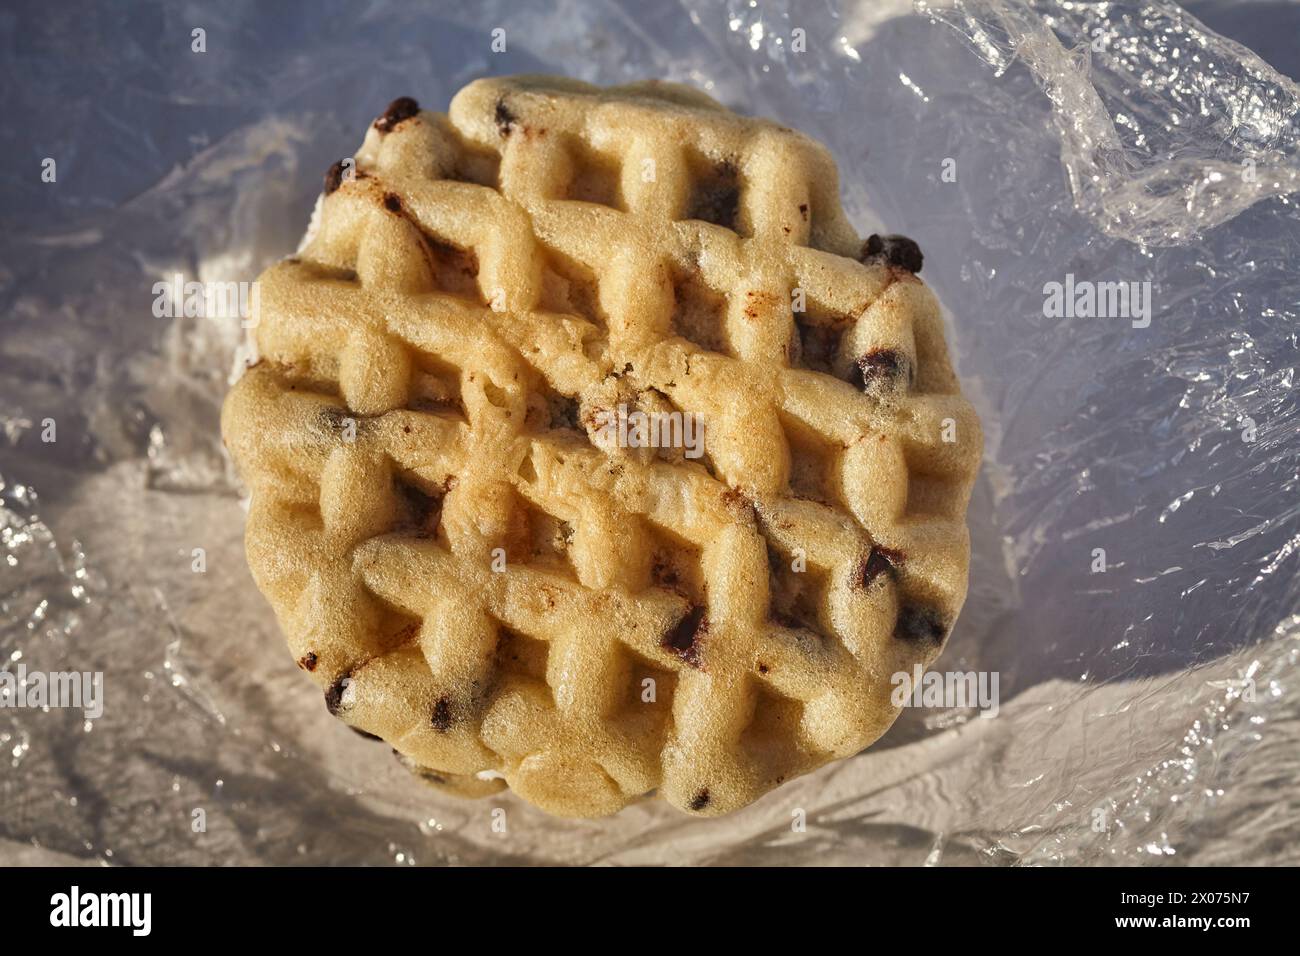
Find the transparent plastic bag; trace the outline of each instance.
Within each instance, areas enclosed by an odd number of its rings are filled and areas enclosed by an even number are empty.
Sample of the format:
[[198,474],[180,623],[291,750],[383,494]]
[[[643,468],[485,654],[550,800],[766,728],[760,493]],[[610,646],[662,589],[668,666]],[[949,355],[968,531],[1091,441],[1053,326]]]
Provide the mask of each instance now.
[[[681,6],[568,0],[520,5],[220,5],[196,14],[151,5],[59,11],[22,4],[0,26],[15,62],[4,78],[11,120],[0,278],[5,306],[0,362],[0,656],[10,669],[103,671],[105,712],[0,710],[0,858],[6,862],[201,863],[869,863],[1296,862],[1297,798],[1297,499],[1297,90],[1294,82],[1167,2],[898,4],[685,3]],[[740,111],[774,117],[827,143],[839,160],[845,205],[860,231],[904,232],[922,244],[926,279],[950,308],[949,341],[986,429],[986,462],[969,512],[974,546],[970,598],[938,669],[999,673],[999,714],[911,708],[873,749],[787,785],[723,820],[693,820],[653,801],[598,821],[554,820],[508,796],[467,803],[438,795],[324,712],[317,689],[297,672],[243,562],[240,490],[219,443],[218,419],[239,322],[153,315],[154,283],[172,278],[244,282],[297,245],[327,165],[355,149],[369,120],[398,94],[439,110],[476,75],[551,71],[605,84],[654,76],[693,83]],[[1085,282],[1150,283],[1151,322],[1046,316],[1044,286],[1068,275]],[[46,155],[58,160],[55,184],[32,172]],[[491,807],[507,809],[506,833],[491,829]],[[193,29],[205,30],[206,53],[192,52]],[[490,49],[495,28],[505,29],[506,53]]]

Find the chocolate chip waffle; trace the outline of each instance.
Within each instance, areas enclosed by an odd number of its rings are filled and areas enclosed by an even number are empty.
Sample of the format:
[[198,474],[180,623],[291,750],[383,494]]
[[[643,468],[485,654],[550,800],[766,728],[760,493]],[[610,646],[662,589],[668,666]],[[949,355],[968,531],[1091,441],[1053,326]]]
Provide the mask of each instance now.
[[[969,546],[964,514],[981,451],[980,427],[950,368],[937,302],[916,275],[921,252],[909,239],[856,236],[839,207],[836,167],[822,146],[775,123],[738,117],[695,90],[657,82],[603,89],[556,78],[523,77],[472,82],[441,116],[399,99],[374,123],[354,161],[335,164],[305,247],[261,276],[257,360],[232,390],[223,413],[223,436],[251,490],[247,557],[298,662],[321,686],[330,711],[356,729],[386,740],[427,781],[466,796],[509,788],[548,812],[574,816],[606,815],[654,791],[682,810],[709,816],[740,808],[786,780],[869,746],[896,718],[890,676],[936,658],[965,598]],[[699,416],[704,454],[664,445],[632,447],[600,426],[615,410]]]

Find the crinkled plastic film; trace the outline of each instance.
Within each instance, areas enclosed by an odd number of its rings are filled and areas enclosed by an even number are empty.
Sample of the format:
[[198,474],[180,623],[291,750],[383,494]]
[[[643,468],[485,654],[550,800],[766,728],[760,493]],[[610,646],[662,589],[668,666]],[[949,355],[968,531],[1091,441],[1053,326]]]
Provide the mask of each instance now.
[[[0,284],[0,661],[7,670],[103,672],[104,712],[0,708],[0,860],[9,863],[867,863],[872,864],[1295,863],[1300,801],[1295,663],[1300,622],[1296,367],[1300,311],[1297,84],[1300,57],[1270,65],[1246,47],[1300,23],[1297,5],[1048,2],[642,4],[568,1],[556,4],[216,6],[196,15],[152,4],[62,10],[21,4],[2,20],[8,112]],[[973,543],[970,599],[937,669],[999,675],[997,716],[956,708],[910,708],[870,751],[785,786],[732,817],[696,821],[654,802],[596,822],[551,819],[506,795],[467,803],[426,790],[380,745],[347,732],[296,670],[243,562],[240,489],[219,442],[218,411],[241,332],[238,320],[154,315],[156,281],[247,281],[298,244],[327,165],[356,148],[366,124],[395,96],[409,94],[435,110],[477,75],[556,71],[603,84],[655,76],[697,84],[734,109],[774,117],[829,144],[840,165],[844,203],[860,232],[904,232],[923,246],[926,278],[948,307],[950,345],[986,428],[986,459],[969,514]],[[1149,287],[1150,318],[1051,316],[1044,288],[1069,281]],[[506,808],[507,832],[492,830],[493,806]],[[40,179],[44,158],[57,160],[56,182]],[[194,28],[206,30],[206,53],[191,50]]]

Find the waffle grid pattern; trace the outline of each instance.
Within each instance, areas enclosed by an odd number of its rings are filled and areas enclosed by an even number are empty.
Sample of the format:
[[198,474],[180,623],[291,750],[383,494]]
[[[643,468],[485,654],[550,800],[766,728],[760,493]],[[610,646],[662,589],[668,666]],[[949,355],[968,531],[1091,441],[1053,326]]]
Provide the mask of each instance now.
[[[529,801],[561,815],[604,815],[655,789],[680,809],[708,815],[736,809],[790,778],[865,748],[893,722],[890,675],[936,657],[965,596],[968,538],[963,519],[980,452],[980,427],[949,366],[937,304],[917,277],[886,262],[856,261],[861,243],[839,210],[835,166],[821,147],[791,130],[735,116],[693,90],[659,83],[601,90],[562,80],[479,80],[456,96],[448,116],[422,112],[376,123],[356,157],[356,175],[335,179],[304,250],[263,274],[257,362],[233,389],[222,418],[225,438],[252,492],[247,537],[250,564],[300,664],[324,687],[329,708],[354,727],[383,738],[431,782],[466,796],[511,787]],[[621,404],[648,412],[692,412],[704,420],[706,457],[692,463],[678,449],[616,448],[599,436],[596,419]]]

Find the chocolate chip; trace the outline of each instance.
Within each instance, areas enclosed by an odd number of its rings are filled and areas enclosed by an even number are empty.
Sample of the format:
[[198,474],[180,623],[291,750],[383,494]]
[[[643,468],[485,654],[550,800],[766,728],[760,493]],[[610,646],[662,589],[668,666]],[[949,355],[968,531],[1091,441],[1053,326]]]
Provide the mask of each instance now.
[[859,358],[850,375],[849,383],[864,391],[880,388],[892,389],[905,380],[911,381],[911,365],[907,358],[892,349],[875,349]]
[[416,115],[419,111],[419,105],[415,99],[403,96],[393,100],[388,106],[385,111],[374,123],[375,128],[383,133],[389,132],[399,123]]
[[705,617],[705,608],[701,606],[693,606],[662,639],[662,646],[671,651],[689,665],[696,668],[700,668],[700,638],[708,629],[708,623]]
[[830,373],[842,339],[844,330],[842,326],[830,325],[820,325],[807,321],[801,314],[795,313],[790,352],[790,364],[806,367],[818,371]]
[[510,134],[516,121],[516,117],[506,104],[503,98],[499,98],[495,105],[494,120],[500,134],[503,138]]
[[330,166],[324,178],[324,192],[326,196],[330,195],[340,187],[343,181],[346,168],[345,160],[339,160]]
[[549,409],[552,427],[562,427],[577,430],[579,426],[580,405],[577,400],[559,393],[552,393],[548,398]]
[[924,258],[919,246],[915,241],[905,236],[872,234],[864,243],[859,256],[860,260],[865,262],[869,259],[882,259],[890,265],[904,269],[912,273],[920,273]]
[[451,727],[454,721],[450,703],[446,697],[442,697],[436,702],[431,719],[432,728],[441,733],[446,733]]
[[657,586],[674,590],[679,583],[679,577],[675,568],[666,557],[660,554],[656,554],[652,562],[652,579]]
[[330,715],[338,716],[343,707],[343,697],[351,683],[351,676],[345,675],[336,680],[325,693],[325,702]]
[[383,201],[385,208],[391,212],[399,214],[402,212],[402,203],[400,198],[397,194],[390,192],[385,193]]
[[704,788],[695,794],[689,805],[690,810],[698,812],[702,810],[709,804],[711,797],[708,789]]
[[724,162],[715,166],[708,177],[696,184],[692,193],[685,218],[705,221],[730,229],[734,229],[738,211],[740,192],[737,167],[732,163]]
[[297,662],[299,667],[310,672],[314,670],[318,663],[318,657],[314,652],[310,652]]
[[430,494],[417,485],[399,475],[394,475],[394,488],[399,498],[404,513],[398,523],[398,530],[412,531],[421,536],[435,535],[441,510],[442,494]]
[[450,273],[458,275],[464,279],[471,279],[477,277],[479,270],[479,262],[476,252],[472,249],[463,249],[423,233],[420,234],[429,253],[432,267],[437,274],[441,276]]
[[942,644],[947,634],[948,627],[937,612],[931,609],[912,606],[905,606],[900,613],[895,626],[894,637],[916,644]]
[[903,552],[881,547],[877,545],[873,547],[868,557],[864,562],[859,572],[860,586],[864,588],[870,587],[877,577],[884,573],[894,574],[904,559]]

